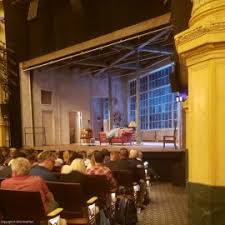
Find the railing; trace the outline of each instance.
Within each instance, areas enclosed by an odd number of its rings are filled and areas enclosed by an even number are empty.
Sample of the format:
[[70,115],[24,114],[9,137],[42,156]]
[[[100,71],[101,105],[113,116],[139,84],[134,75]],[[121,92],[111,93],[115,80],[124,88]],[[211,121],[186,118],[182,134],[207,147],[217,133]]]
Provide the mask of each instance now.
[[35,140],[37,136],[37,135],[41,135],[42,145],[42,146],[46,145],[46,134],[45,127],[24,127],[24,144],[27,145],[27,136],[32,135],[32,136],[34,140],[34,146],[36,145],[36,141]]

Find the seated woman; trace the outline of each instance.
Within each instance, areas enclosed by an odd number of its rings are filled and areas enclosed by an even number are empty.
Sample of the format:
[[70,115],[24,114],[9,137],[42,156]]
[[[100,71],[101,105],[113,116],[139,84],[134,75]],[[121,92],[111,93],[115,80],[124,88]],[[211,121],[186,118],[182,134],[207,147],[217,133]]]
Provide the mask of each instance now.
[[133,128],[125,127],[120,127],[118,128],[114,128],[107,133],[107,137],[108,139],[112,139],[114,137],[119,137],[123,134],[121,133],[133,133]]
[[82,187],[83,184],[84,186],[85,178],[86,168],[83,159],[77,158],[72,161],[71,165],[64,165],[62,168],[61,172],[62,174],[60,178],[60,181],[65,182],[80,183]]

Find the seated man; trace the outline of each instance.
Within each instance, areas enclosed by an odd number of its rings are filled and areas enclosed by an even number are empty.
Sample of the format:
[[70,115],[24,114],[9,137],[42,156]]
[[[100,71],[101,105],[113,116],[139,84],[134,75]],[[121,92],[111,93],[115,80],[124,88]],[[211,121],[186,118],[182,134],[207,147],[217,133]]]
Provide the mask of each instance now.
[[119,153],[120,155],[119,151],[114,151],[116,150],[110,152],[110,162],[109,160],[106,164],[105,162],[105,167],[106,165],[109,169],[110,167],[110,170],[114,170],[114,166],[117,160],[121,159],[120,158]]
[[23,158],[18,158],[14,160],[13,160],[11,164],[12,172],[12,178],[10,178],[3,180],[1,184],[1,188],[12,190],[31,191],[35,192],[40,192],[42,201],[45,209],[46,214],[47,213],[51,211],[57,207],[57,203],[54,200],[54,198],[51,192],[49,191],[47,186],[42,178],[37,176],[30,176],[29,173],[31,168],[31,164],[30,163],[27,159]]
[[132,164],[137,168],[136,171],[136,176],[138,180],[138,182],[140,186],[140,191],[137,196],[137,206],[143,209],[144,205],[143,206],[145,195],[147,191],[146,189],[145,176],[144,165],[141,161],[137,159],[139,154],[139,152],[135,149],[131,149],[129,153],[129,157]]
[[87,174],[90,175],[105,175],[110,185],[111,189],[117,188],[116,187],[116,181],[113,176],[112,173],[112,172],[108,167],[104,166],[104,154],[102,152],[98,151],[94,153],[94,157],[95,165],[90,168],[87,169]]
[[114,165],[113,166],[113,170],[127,170],[131,172],[134,176],[136,179],[135,174],[136,176],[136,165],[132,162],[131,161],[130,159],[129,161],[129,151],[125,148],[121,148],[120,151],[119,155],[120,159],[115,161]]
[[55,153],[52,151],[42,151],[38,156],[38,160],[39,164],[31,169],[30,174],[31,175],[35,176],[39,176],[43,178],[44,180],[53,181],[57,181],[57,179],[56,175],[52,173],[53,168],[54,168],[56,157]]

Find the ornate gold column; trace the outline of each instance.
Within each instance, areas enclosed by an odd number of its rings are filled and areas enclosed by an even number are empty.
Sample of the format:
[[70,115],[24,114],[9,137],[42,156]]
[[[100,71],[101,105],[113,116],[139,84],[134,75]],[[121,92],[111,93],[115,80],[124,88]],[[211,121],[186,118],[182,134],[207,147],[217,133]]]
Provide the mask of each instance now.
[[[0,146],[9,146],[9,130],[8,119],[5,117],[4,119],[3,116],[2,107],[0,110]],[[0,43],[4,48],[5,38],[5,29],[4,20],[0,20]],[[0,104],[3,105],[5,104],[6,100],[6,95],[0,83]],[[1,0],[0,5],[0,17],[3,18],[4,18],[4,15],[3,4]],[[4,60],[2,57],[1,60]]]
[[225,223],[225,126],[225,0],[193,0],[193,7],[192,16],[189,24],[190,28],[175,37],[177,50],[182,64],[188,68],[188,87],[189,89],[187,121],[187,145],[189,156],[189,175],[188,179],[189,205],[189,225],[221,225]]

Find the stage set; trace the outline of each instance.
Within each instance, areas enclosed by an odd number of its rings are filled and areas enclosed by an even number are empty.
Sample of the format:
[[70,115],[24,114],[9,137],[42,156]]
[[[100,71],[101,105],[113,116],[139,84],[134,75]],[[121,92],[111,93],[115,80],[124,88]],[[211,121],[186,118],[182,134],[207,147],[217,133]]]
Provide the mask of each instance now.
[[[183,109],[181,104],[185,93],[179,93],[174,82],[176,74],[176,63],[173,59],[174,49],[171,22],[171,13],[167,13],[132,25],[121,28],[115,32],[104,34],[89,41],[85,41],[68,48],[54,52],[54,60],[49,53],[42,57],[38,57],[21,63],[20,79],[22,131],[23,146],[29,146],[39,150],[62,150],[85,151],[99,150],[103,148],[110,150],[118,150],[122,147],[135,148],[143,152],[144,160],[148,160],[153,168],[163,181],[170,181],[175,184],[185,185],[185,153],[180,146],[185,146],[184,140],[185,120]],[[117,128],[125,131],[110,138],[111,146],[105,139],[110,131]],[[86,139],[92,144],[85,144]],[[178,146],[176,149],[175,142]],[[166,46],[162,48],[158,46]],[[133,140],[137,141],[138,145]]]

